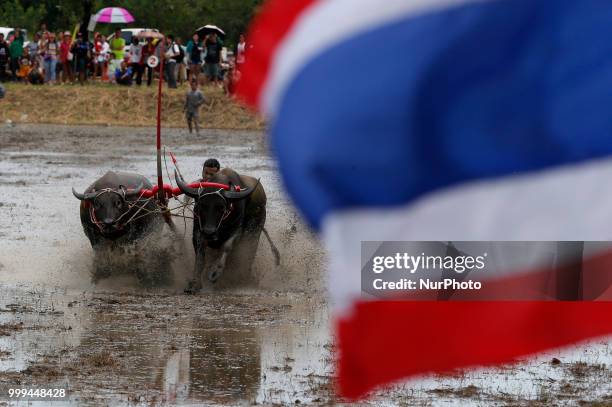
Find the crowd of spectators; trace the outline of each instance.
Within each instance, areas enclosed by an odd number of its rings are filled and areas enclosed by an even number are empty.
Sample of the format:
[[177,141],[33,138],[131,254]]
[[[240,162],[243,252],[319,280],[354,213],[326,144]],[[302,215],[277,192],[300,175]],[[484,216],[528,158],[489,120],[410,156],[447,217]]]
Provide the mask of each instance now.
[[11,81],[40,85],[69,84],[78,83],[83,85],[91,81],[109,82],[124,86],[141,85],[146,75],[146,85],[151,86],[159,71],[149,58],[155,56],[152,61],[164,59],[164,77],[169,88],[175,88],[186,82],[195,81],[199,84],[211,83],[224,88],[228,94],[233,94],[236,82],[240,79],[240,71],[246,57],[246,40],[244,35],[240,35],[240,39],[234,51],[234,58],[230,60],[222,60],[223,40],[214,32],[201,37],[196,32],[187,43],[183,44],[182,40],[171,35],[166,35],[163,56],[161,53],[160,40],[152,38],[143,39],[132,35],[131,43],[127,45],[118,28],[110,41],[104,35],[97,33],[91,34],[92,40],[84,39],[81,32],[49,32],[43,23],[40,30],[34,34],[32,40],[26,43],[23,30],[16,29],[9,39],[0,34],[0,82]]

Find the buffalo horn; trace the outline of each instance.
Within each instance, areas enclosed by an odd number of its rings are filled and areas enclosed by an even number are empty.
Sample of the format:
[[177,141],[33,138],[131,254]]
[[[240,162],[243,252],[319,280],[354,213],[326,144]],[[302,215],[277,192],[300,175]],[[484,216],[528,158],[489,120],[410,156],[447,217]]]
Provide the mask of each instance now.
[[198,198],[199,194],[198,189],[190,187],[189,185],[185,183],[183,179],[178,175],[176,169],[175,171],[175,179],[180,190],[186,195],[192,198]]

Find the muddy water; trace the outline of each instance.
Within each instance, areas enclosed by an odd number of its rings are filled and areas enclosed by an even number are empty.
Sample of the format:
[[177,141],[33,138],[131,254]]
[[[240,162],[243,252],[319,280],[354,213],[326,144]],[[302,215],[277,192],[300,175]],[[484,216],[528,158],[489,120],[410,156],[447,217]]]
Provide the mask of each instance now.
[[[218,157],[223,165],[260,178],[268,196],[267,227],[281,254],[281,264],[277,267],[268,244],[262,237],[251,276],[226,275],[228,283],[206,288],[200,295],[189,296],[182,293],[192,269],[193,255],[190,243],[190,220],[175,218],[177,232],[165,229],[133,250],[139,253],[165,252],[170,264],[157,272],[167,273],[167,284],[153,288],[142,286],[131,272],[133,255],[112,259],[116,273],[95,283],[92,279],[93,252],[81,229],[77,202],[70,189],[82,190],[107,170],[133,171],[155,179],[154,130],[101,127],[25,126],[0,126],[0,384],[69,389],[68,405],[220,405],[338,403],[331,390],[332,352],[328,313],[324,293],[324,260],[321,248],[287,202],[260,133],[207,131],[199,137],[175,129],[164,132],[164,142],[177,155],[181,172],[189,179],[197,178],[206,157]],[[516,365],[443,377],[432,376],[377,392],[371,405],[571,405],[583,402],[612,403],[612,350],[609,339],[554,352]]]
[[115,274],[96,283],[92,282],[93,252],[82,230],[78,214],[78,201],[71,195],[71,186],[80,191],[109,169],[140,173],[153,180],[155,176],[154,132],[150,129],[45,127],[2,128],[0,138],[0,285],[0,327],[7,326],[6,337],[0,331],[0,370],[14,374],[4,377],[4,382],[63,383],[71,390],[73,402],[102,401],[119,404],[134,402],[233,404],[240,402],[286,403],[316,399],[314,387],[327,386],[330,370],[328,319],[322,292],[322,255],[320,247],[287,203],[279,185],[279,180],[260,133],[235,133],[208,131],[198,138],[176,130],[166,132],[164,142],[178,157],[180,170],[188,180],[198,178],[204,159],[216,156],[224,165],[261,179],[268,196],[267,229],[281,253],[281,264],[276,266],[269,244],[262,237],[250,279],[227,275],[234,283],[205,288],[203,295],[187,296],[182,293],[193,267],[193,250],[190,244],[191,220],[175,217],[176,234],[165,227],[161,234],[148,240],[140,250],[165,250],[171,261],[167,284],[154,288],[143,287],[130,271],[131,257],[114,259]]

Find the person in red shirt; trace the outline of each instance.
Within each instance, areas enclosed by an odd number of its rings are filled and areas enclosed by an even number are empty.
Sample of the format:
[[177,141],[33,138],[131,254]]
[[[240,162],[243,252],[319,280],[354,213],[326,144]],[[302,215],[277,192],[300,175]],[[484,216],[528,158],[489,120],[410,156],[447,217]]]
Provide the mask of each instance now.
[[63,40],[60,46],[60,61],[62,65],[63,78],[63,82],[69,81],[68,82],[72,83],[74,79],[73,74],[73,67],[72,69],[74,55],[71,53],[72,41],[70,32],[66,31],[63,36]]
[[143,67],[142,70],[146,65],[147,73],[147,85],[150,86],[152,82],[153,74],[153,68],[148,66],[147,61],[149,57],[156,54],[157,47],[154,43],[152,38],[147,38],[147,43],[143,46],[142,51],[141,58],[141,62],[140,62]]

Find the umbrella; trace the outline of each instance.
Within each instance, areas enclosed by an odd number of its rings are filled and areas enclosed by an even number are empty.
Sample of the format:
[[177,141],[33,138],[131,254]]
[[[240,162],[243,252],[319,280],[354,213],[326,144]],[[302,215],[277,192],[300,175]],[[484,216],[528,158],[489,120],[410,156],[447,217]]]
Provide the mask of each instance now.
[[126,10],[122,8],[116,7],[108,7],[100,10],[95,16],[96,22],[103,23],[129,23],[134,22],[133,16]]
[[225,33],[222,29],[214,25],[206,25],[202,27],[201,27],[196,30],[197,34],[201,37],[203,37],[211,33],[216,33],[222,38],[224,38],[226,34]]

